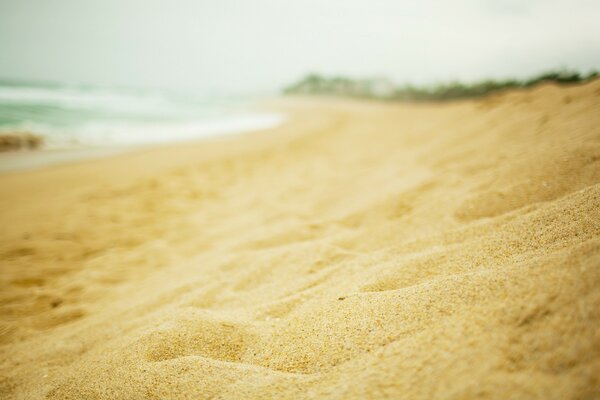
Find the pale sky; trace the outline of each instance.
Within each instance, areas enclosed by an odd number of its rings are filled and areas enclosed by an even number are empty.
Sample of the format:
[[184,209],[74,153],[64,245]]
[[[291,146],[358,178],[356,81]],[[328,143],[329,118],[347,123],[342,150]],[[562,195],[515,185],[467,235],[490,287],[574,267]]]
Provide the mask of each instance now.
[[526,76],[556,67],[572,67],[586,72],[600,66],[600,0],[326,0],[0,0],[0,78],[12,78],[106,85],[145,86],[215,92],[243,92],[276,90],[311,71],[360,77],[386,76],[399,83],[429,83],[452,79],[472,80],[488,77]]

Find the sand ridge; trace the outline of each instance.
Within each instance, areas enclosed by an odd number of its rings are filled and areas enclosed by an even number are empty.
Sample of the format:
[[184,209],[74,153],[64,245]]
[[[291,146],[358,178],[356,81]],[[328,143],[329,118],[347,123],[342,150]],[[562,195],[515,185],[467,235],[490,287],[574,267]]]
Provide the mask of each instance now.
[[600,398],[600,291],[600,80],[585,85],[568,87],[544,85],[532,90],[502,93],[482,100],[439,104],[398,104],[322,99],[288,99],[275,104],[292,115],[283,127],[229,139],[156,149],[107,159],[0,176],[0,285],[0,394],[6,398],[88,399],[443,398]]

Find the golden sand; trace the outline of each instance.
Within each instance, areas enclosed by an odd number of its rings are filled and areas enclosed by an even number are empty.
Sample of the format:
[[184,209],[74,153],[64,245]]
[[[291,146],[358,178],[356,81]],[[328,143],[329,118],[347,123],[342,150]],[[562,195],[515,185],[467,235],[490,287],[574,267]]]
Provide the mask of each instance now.
[[600,80],[585,85],[563,88],[547,85],[532,90],[504,93],[479,101],[414,105],[351,101],[292,99],[278,104],[292,115],[288,124],[269,131],[188,145],[161,148],[105,159],[0,176],[0,397],[20,399],[242,399],[494,398],[589,399],[600,397]]

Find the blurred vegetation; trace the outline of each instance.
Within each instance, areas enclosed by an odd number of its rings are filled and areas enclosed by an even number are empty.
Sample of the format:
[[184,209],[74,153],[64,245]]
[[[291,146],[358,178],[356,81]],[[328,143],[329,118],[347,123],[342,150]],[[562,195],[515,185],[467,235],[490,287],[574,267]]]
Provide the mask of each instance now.
[[568,84],[582,83],[594,79],[599,76],[598,72],[593,72],[586,75],[578,72],[567,70],[559,70],[546,72],[526,80],[509,79],[503,80],[487,80],[471,83],[452,82],[429,86],[416,86],[410,85],[396,86],[391,81],[384,78],[364,79],[353,79],[345,77],[332,77],[315,74],[310,74],[299,81],[287,87],[282,91],[286,94],[309,94],[347,96],[393,100],[412,101],[442,101],[481,97],[496,92],[508,89],[531,87],[543,83]]

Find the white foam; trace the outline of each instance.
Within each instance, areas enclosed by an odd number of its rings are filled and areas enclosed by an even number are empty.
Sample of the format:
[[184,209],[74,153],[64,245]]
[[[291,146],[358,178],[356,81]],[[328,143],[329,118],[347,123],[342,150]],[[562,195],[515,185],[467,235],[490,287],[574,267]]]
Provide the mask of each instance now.
[[130,93],[112,91],[100,89],[86,90],[65,87],[59,88],[27,87],[13,86],[0,86],[0,102],[19,104],[45,104],[68,108],[87,109],[100,109],[108,111],[131,112],[136,112],[165,109],[171,109],[173,105],[167,98],[155,93],[151,94],[137,95]]
[[216,119],[179,122],[124,123],[108,123],[104,122],[92,123],[82,127],[79,131],[78,139],[88,144],[99,145],[105,144],[120,145],[153,144],[185,141],[200,138],[235,133],[253,131],[271,128],[279,125],[285,121],[285,115],[274,113],[247,113],[243,114],[226,116]]

